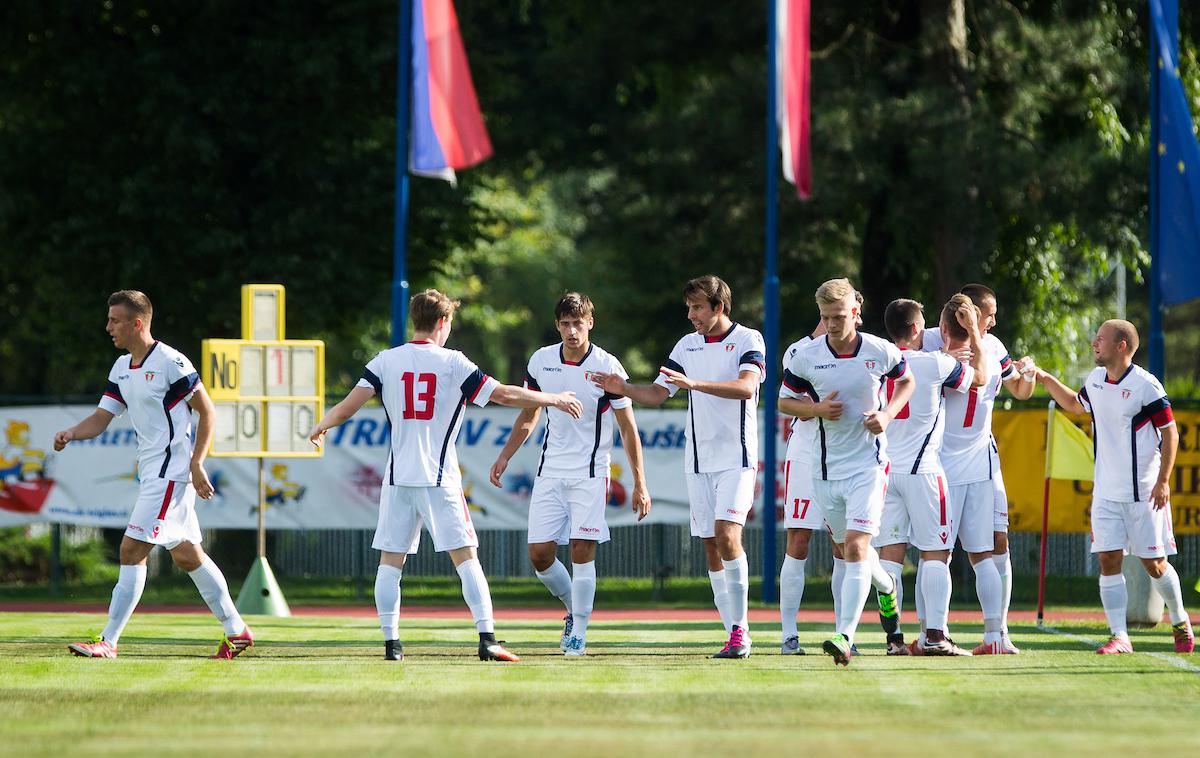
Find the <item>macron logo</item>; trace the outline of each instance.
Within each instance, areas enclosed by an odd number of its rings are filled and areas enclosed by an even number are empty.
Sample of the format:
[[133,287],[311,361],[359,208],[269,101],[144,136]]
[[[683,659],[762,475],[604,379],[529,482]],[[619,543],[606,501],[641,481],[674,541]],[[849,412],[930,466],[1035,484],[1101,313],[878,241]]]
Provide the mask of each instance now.
[[561,373],[562,369],[555,367],[543,367],[542,370],[546,372],[552,372]]
[[702,347],[689,347],[684,349],[688,352],[699,352],[704,350],[704,348]]
[[813,367],[816,371],[817,370],[831,369],[836,367],[836,364],[820,364]]

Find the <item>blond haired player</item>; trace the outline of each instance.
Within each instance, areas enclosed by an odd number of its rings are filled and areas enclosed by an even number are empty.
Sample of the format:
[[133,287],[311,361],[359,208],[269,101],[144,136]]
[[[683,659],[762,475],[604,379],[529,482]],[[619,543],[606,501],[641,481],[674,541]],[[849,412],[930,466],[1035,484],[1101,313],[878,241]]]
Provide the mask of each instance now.
[[[609,541],[609,529],[605,518],[614,423],[619,428],[634,480],[632,507],[641,521],[652,507],[643,470],[641,445],[630,400],[604,391],[588,378],[601,371],[627,377],[619,360],[589,340],[594,321],[592,300],[582,293],[568,292],[555,305],[555,324],[562,342],[536,350],[528,362],[525,381],[526,388],[552,392],[570,390],[583,404],[583,415],[576,419],[554,409],[547,410],[546,429],[529,508],[528,552],[538,578],[567,610],[559,646],[567,657],[585,656],[587,627],[594,604],[596,584],[595,558],[598,544]],[[497,488],[512,456],[525,443],[538,423],[540,408],[523,409],[490,472],[490,482]],[[572,569],[570,573],[556,555],[557,545],[570,543]]]
[[326,431],[347,421],[373,396],[379,395],[391,426],[390,452],[385,471],[373,548],[382,551],[374,590],[387,660],[402,660],[403,654],[398,633],[401,573],[408,554],[416,554],[422,525],[430,532],[436,552],[448,552],[461,580],[463,596],[472,613],[479,636],[479,660],[516,661],[520,659],[496,641],[489,585],[477,556],[478,539],[465,501],[455,445],[468,403],[483,407],[490,401],[516,407],[553,407],[577,419],[583,408],[571,392],[550,394],[503,384],[486,375],[461,352],[444,348],[458,303],[432,288],[414,296],[409,307],[414,330],[412,341],[379,353],[366,365],[362,378],[345,399],[329,410],[308,435],[317,445]]
[[1036,375],[1064,411],[1091,414],[1095,447],[1094,489],[1091,510],[1092,552],[1100,554],[1100,597],[1113,636],[1096,652],[1104,655],[1133,652],[1126,628],[1127,594],[1122,568],[1125,550],[1137,556],[1166,604],[1171,619],[1176,653],[1194,652],[1194,634],[1183,603],[1179,576],[1166,557],[1177,553],[1170,510],[1170,481],[1179,441],[1169,399],[1157,378],[1132,362],[1139,345],[1138,331],[1129,321],[1109,319],[1100,326],[1092,343],[1096,366],[1077,393],[1047,372],[1039,370]]
[[[817,444],[812,467],[813,489],[835,543],[846,561],[835,633],[822,647],[839,665],[848,665],[858,621],[873,581],[879,591],[881,616],[895,617],[895,580],[881,568],[869,540],[878,533],[889,468],[885,430],[912,395],[915,386],[902,353],[889,342],[857,330],[859,303],[854,288],[845,278],[826,281],[815,294],[826,336],[804,346],[789,361],[783,377],[784,393],[797,400],[806,395],[815,403],[809,411],[818,418]],[[886,378],[895,381],[895,391],[885,405],[880,398],[880,385]]]
[[[107,331],[117,349],[129,351],[115,361],[98,408],[79,424],[55,434],[54,449],[61,452],[71,441],[91,439],[102,433],[114,418],[128,412],[138,439],[138,470],[139,494],[119,549],[120,573],[110,601],[108,621],[102,633],[90,643],[69,644],[70,651],[80,657],[116,658],[119,638],[140,599],[146,580],[147,558],[157,544],[165,547],[179,567],[188,573],[211,611],[223,625],[224,635],[213,658],[231,659],[253,645],[253,635],[235,608],[222,572],[200,547],[202,537],[194,508],[195,498],[211,499],[214,491],[203,466],[212,437],[215,410],[192,364],[184,355],[151,336],[152,305],[145,293],[124,289],[109,296]],[[192,409],[199,415],[193,442]]]
[[761,333],[731,320],[732,298],[729,286],[717,276],[707,275],[690,280],[683,289],[688,318],[695,330],[678,341],[653,384],[636,386],[615,373],[600,374],[596,382],[608,392],[628,397],[643,405],[658,406],[681,389],[690,391],[684,462],[691,515],[691,534],[704,542],[714,600],[729,636],[725,647],[712,657],[737,660],[749,656],[751,645],[747,620],[749,577],[746,557],[742,544],[742,530],[753,503],[758,458],[757,405],[759,385],[765,380],[764,354],[765,346]]

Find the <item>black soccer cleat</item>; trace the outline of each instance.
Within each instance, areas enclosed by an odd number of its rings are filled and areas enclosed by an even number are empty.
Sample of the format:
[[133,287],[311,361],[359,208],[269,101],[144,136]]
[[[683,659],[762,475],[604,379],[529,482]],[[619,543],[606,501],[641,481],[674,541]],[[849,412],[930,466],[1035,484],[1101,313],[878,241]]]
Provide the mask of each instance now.
[[403,651],[401,642],[398,640],[385,640],[385,652],[384,659],[388,661],[399,661],[403,659]]

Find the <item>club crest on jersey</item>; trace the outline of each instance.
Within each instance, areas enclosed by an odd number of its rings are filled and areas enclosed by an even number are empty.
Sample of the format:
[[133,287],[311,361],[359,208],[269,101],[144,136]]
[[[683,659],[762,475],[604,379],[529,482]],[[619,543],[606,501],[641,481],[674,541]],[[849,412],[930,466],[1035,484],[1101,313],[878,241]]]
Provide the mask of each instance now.
[[153,381],[157,374],[157,372],[151,371],[146,371],[144,375],[146,381]]
[[876,366],[876,360],[865,360],[864,363],[865,367],[869,370],[874,370]]
[[1122,399],[1126,400],[1130,398],[1131,394],[1131,390],[1125,389],[1121,390]]
[[736,345],[732,344],[726,344],[725,347],[726,352],[731,352],[735,349]]

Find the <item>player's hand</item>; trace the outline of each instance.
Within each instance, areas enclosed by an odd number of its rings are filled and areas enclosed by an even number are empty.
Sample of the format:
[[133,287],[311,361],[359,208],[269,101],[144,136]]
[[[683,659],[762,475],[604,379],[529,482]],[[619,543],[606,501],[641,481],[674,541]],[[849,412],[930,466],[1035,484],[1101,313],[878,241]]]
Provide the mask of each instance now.
[[814,414],[819,417],[834,421],[840,419],[843,411],[843,402],[836,400],[839,392],[836,390],[830,392],[826,399],[820,402],[814,404],[813,409]]
[[956,311],[955,315],[960,325],[970,332],[974,332],[978,330],[979,309],[972,304],[961,303]]
[[637,520],[641,521],[648,515],[651,509],[651,499],[644,482],[635,482],[632,498],[632,509],[637,515]]
[[963,347],[952,351],[946,351],[952,358],[961,363],[970,363],[974,355],[972,350],[968,346]]
[[681,372],[665,367],[660,367],[659,371],[666,379],[667,383],[675,386],[681,389],[692,390],[697,384]]
[[555,400],[554,407],[575,419],[579,419],[582,414],[582,405],[581,401],[577,399],[574,392],[566,391],[554,395]]
[[489,480],[494,487],[502,488],[501,478],[506,469],[508,464],[508,460],[502,457],[498,457],[491,468],[489,475]]
[[599,387],[609,394],[625,395],[625,381],[619,374],[600,372],[588,372],[589,377],[595,385]]
[[320,447],[323,441],[323,437],[326,431],[319,423],[308,432],[308,437],[314,446]]
[[53,447],[55,451],[62,451],[66,445],[74,439],[74,434],[72,430],[68,429],[69,430],[60,431],[55,434]]
[[1014,365],[1019,374],[1025,377],[1032,377],[1028,381],[1036,381],[1038,374],[1038,368],[1031,356],[1024,356]]
[[191,475],[192,483],[198,497],[207,500],[213,497],[215,490],[204,468],[202,463],[196,462],[191,463]]
[[881,410],[863,411],[863,424],[872,434],[879,435],[883,433],[891,421],[891,416],[885,411]]
[[1152,509],[1157,511],[1169,506],[1170,488],[1167,482],[1163,481],[1155,484],[1151,493],[1151,499]]

